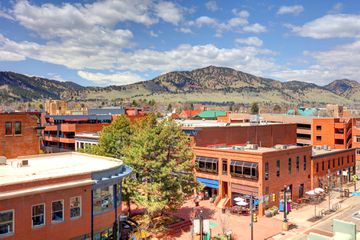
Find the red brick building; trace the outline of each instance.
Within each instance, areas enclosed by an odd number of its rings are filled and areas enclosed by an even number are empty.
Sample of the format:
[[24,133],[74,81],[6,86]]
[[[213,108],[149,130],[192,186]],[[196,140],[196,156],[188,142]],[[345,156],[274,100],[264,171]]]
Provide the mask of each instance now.
[[97,239],[110,239],[113,234],[113,225],[120,215],[122,179],[130,173],[131,169],[118,161],[108,158],[77,153],[61,153],[59,154],[47,154],[8,160],[6,165],[0,165],[0,214],[0,239],[7,239]]
[[0,113],[0,156],[4,156],[7,158],[12,158],[24,155],[29,155],[38,154],[40,150],[40,140],[41,132],[36,128],[40,127],[40,113],[24,112],[13,112],[9,113]]

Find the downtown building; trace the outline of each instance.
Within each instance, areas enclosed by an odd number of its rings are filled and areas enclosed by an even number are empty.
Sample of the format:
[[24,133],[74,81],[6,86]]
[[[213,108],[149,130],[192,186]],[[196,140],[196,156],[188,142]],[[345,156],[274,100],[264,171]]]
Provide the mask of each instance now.
[[121,160],[78,153],[68,153],[48,154],[29,156],[2,161],[0,165],[0,239],[7,239],[82,239],[111,239],[115,235],[114,224],[118,222],[121,211],[121,191],[123,178],[131,173],[131,168],[122,164]]
[[15,158],[19,156],[39,154],[41,142],[41,133],[42,129],[41,124],[41,114],[37,112],[4,112],[0,114],[0,157],[11,158]]
[[[260,202],[257,206],[258,214],[262,215],[267,207],[279,204],[279,200],[283,197],[284,184],[290,188],[289,197],[294,201],[305,196],[305,192],[318,187],[324,187],[329,185],[328,181],[329,177],[333,183],[331,187],[339,187],[350,180],[355,171],[355,149],[334,149],[330,147],[308,146],[297,145],[297,124],[282,124],[266,123],[260,124],[242,123],[223,125],[207,122],[198,121],[197,124],[183,126],[183,130],[193,138],[194,160],[196,164],[195,175],[197,182],[201,182],[205,187],[206,196],[216,197],[215,203],[220,209],[235,205],[233,199],[238,196],[249,200],[250,194]],[[270,200],[275,194],[275,201]]]

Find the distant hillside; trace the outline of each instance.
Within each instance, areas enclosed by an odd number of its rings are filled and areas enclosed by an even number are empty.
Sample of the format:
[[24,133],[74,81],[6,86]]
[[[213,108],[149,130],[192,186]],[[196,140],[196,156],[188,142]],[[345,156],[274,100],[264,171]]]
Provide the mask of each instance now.
[[74,95],[76,95],[78,91],[80,91],[85,88],[81,86],[72,82],[63,82],[37,77],[31,77],[24,75],[12,72],[0,72],[0,101],[29,101],[39,99],[49,98],[54,99],[70,98]]
[[[259,77],[229,68],[211,66],[190,71],[178,71],[166,73],[151,80],[123,86],[93,87],[83,87],[71,82],[61,82],[41,78],[29,77],[23,75],[5,72],[0,72],[0,89],[4,89],[4,93],[0,91],[0,96],[2,99],[11,97],[21,100],[52,98],[56,98],[91,101],[97,100],[135,99],[140,98],[152,99],[163,102],[187,101],[206,102],[226,102],[230,101],[248,103],[255,101],[261,102],[278,103],[336,103],[347,104],[360,103],[360,83],[349,80],[337,80],[325,86],[319,86],[315,84],[298,81],[283,82],[266,78]],[[3,79],[8,79],[5,85]]]

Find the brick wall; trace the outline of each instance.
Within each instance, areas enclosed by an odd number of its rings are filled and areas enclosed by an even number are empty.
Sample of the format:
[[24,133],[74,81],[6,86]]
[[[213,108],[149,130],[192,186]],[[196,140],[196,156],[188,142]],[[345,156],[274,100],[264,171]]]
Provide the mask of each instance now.
[[[35,128],[37,125],[38,119],[37,114],[31,113],[0,113],[0,156],[4,156],[8,158],[15,158],[19,156],[27,155],[31,155],[38,154],[40,149],[40,145],[39,138],[37,134],[37,130]],[[12,133],[9,135],[5,135],[5,122],[12,122]],[[15,122],[21,122],[21,134],[15,136]]]

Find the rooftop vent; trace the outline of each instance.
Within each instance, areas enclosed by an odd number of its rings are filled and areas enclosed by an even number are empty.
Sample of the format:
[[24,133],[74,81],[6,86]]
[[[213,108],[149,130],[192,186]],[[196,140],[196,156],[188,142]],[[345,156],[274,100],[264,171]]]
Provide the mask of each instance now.
[[247,147],[249,149],[253,150],[257,150],[258,149],[258,145],[256,144],[247,144],[246,148]]
[[283,144],[277,144],[276,146],[275,144],[275,149],[284,150],[288,148],[288,146]]
[[8,159],[4,156],[0,156],[0,165],[5,165],[6,163],[6,159]]

